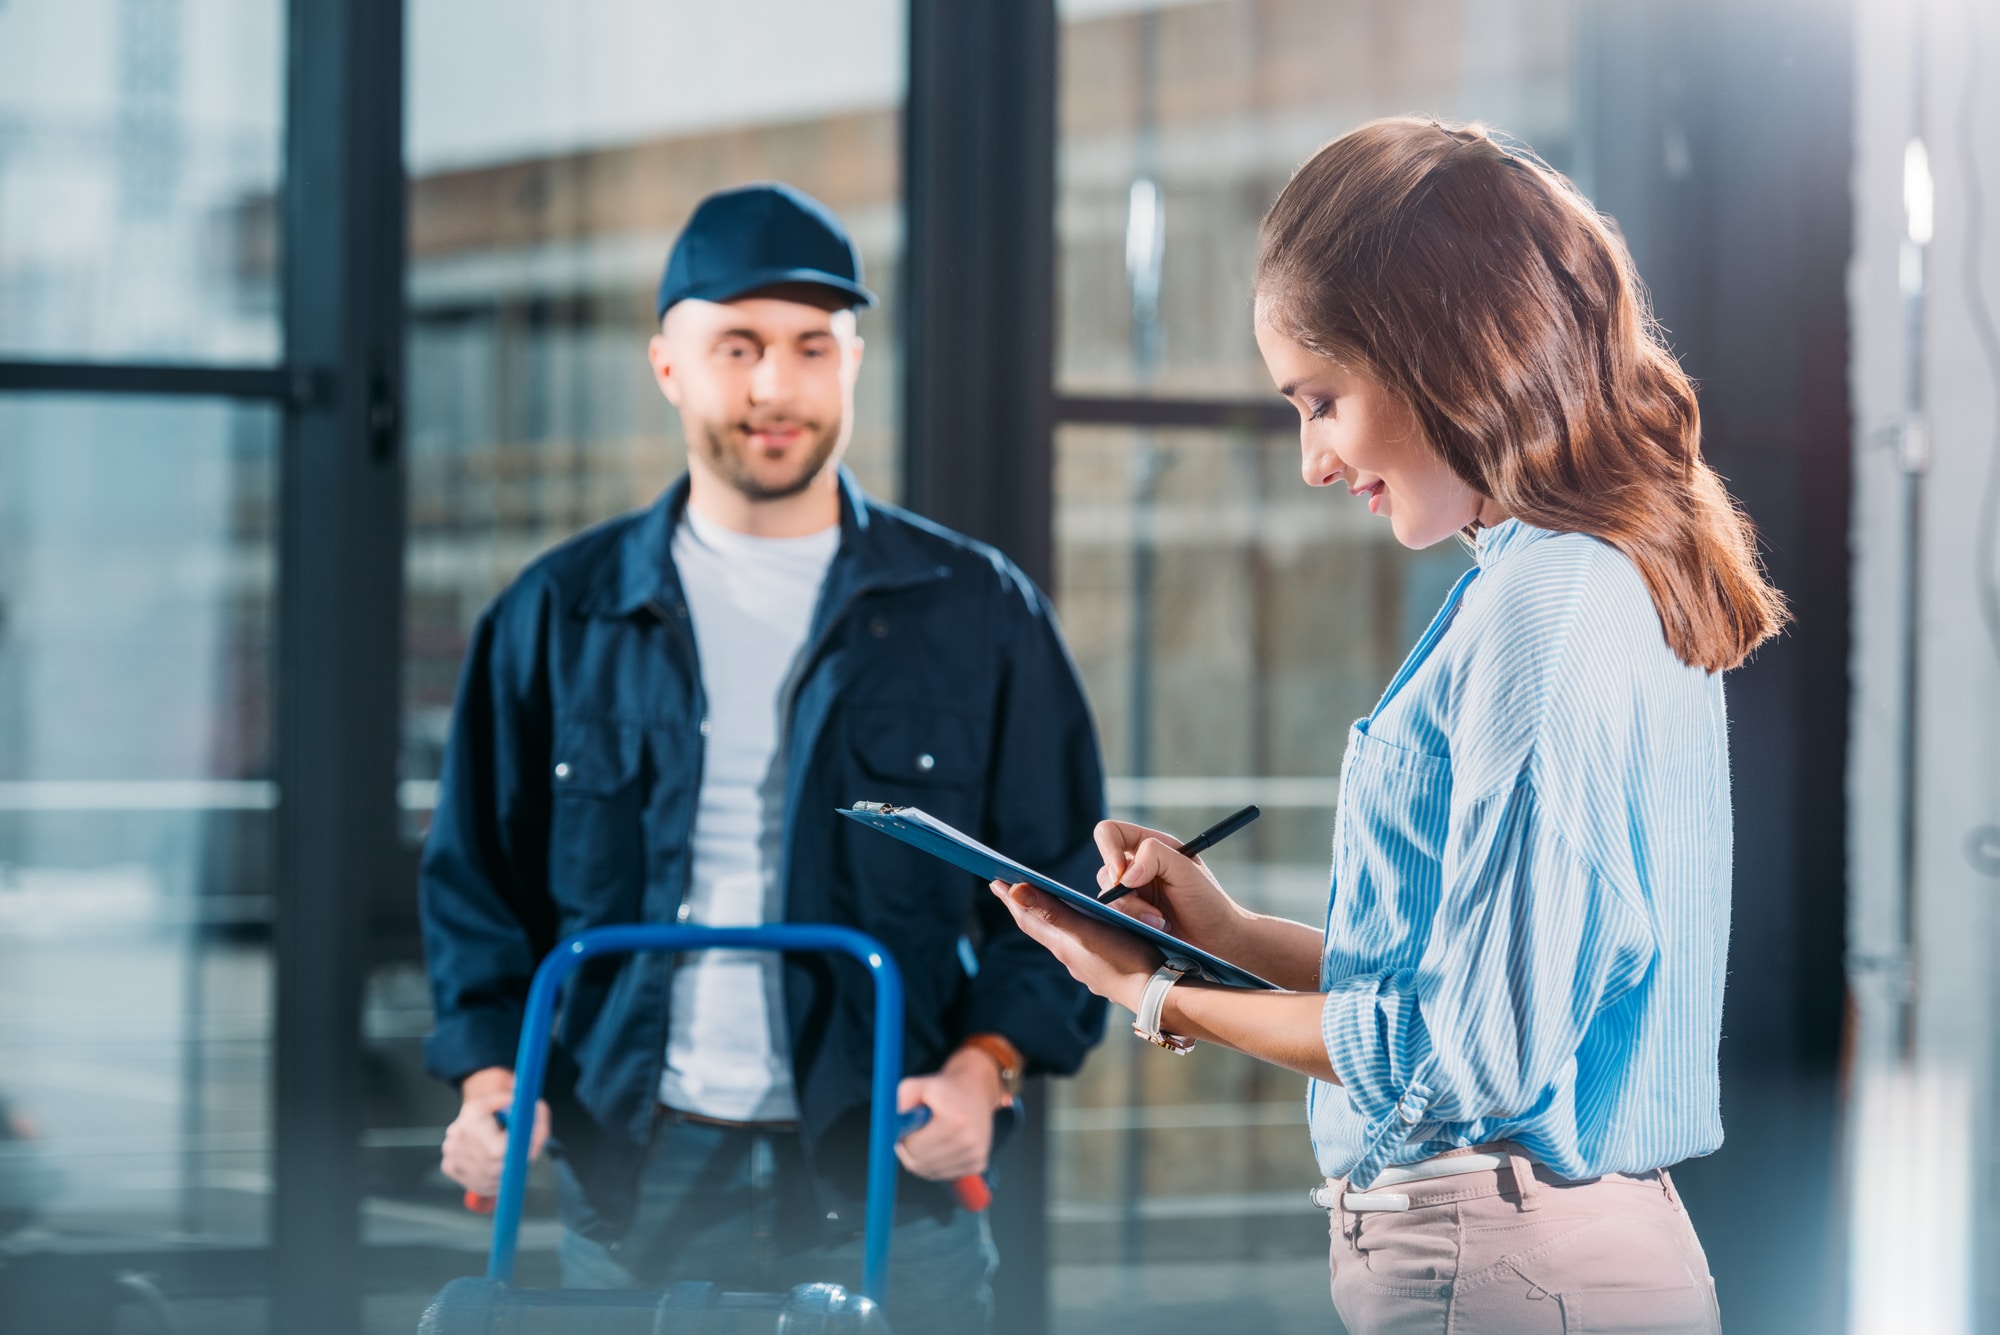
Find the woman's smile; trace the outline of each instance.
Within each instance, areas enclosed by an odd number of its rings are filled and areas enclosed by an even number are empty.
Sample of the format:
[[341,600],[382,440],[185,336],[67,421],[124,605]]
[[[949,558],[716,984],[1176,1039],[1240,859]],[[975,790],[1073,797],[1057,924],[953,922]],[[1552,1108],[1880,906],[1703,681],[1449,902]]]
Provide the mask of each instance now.
[[[1275,385],[1300,411],[1301,477],[1311,486],[1329,486],[1343,481],[1353,496],[1365,498],[1370,513],[1390,521],[1397,541],[1417,550],[1441,542],[1477,518],[1493,523],[1504,516],[1492,502],[1468,485],[1426,438],[1415,412],[1369,372],[1310,350],[1271,325],[1269,303],[1260,299],[1255,319],[1255,335]],[[1398,480],[1392,505],[1387,479],[1392,472]]]

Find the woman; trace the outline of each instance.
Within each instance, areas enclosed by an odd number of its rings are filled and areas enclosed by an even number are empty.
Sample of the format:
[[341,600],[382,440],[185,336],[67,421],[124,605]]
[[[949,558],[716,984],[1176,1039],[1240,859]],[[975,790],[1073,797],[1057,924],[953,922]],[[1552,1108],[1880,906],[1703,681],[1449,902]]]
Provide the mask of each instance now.
[[1281,394],[1299,409],[1304,480],[1346,486],[1411,549],[1465,535],[1478,556],[1369,716],[1352,725],[1343,763],[1325,929],[1247,912],[1166,834],[1114,821],[1098,827],[1102,883],[1143,887],[1119,902],[1128,911],[1292,990],[1256,993],[1184,982],[1147,947],[1022,886],[994,885],[1020,922],[1094,991],[1139,1013],[1142,1033],[1165,1045],[1211,1041],[1312,1076],[1309,1116],[1332,1226],[1333,1302],[1352,1335],[1392,1331],[1715,1331],[1719,1325],[1708,1267],[1665,1169],[1719,1146],[1717,1055],[1729,906],[1731,826],[1722,677],[1785,620],[1785,606],[1760,572],[1749,527],[1701,456],[1695,395],[1651,324],[1628,254],[1613,230],[1563,177],[1474,128],[1403,118],[1369,124],[1327,145],[1294,176],[1264,221],[1256,285],[1255,337]]

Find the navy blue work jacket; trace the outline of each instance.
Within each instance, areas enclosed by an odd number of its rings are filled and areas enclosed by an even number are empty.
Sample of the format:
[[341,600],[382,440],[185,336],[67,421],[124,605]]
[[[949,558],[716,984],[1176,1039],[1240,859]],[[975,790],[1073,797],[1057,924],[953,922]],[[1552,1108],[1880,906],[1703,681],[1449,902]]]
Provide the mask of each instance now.
[[[968,1033],[1000,1032],[1041,1072],[1071,1074],[1103,1031],[1104,1007],[1019,929],[979,881],[833,813],[859,799],[916,805],[1072,885],[1094,883],[1093,824],[1103,816],[1102,764],[1078,678],[1045,596],[1000,553],[868,497],[842,470],[841,538],[781,714],[786,786],[780,875],[786,921],[851,924],[887,945],[906,980],[906,1074],[934,1072]],[[421,877],[422,918],[436,1013],[425,1062],[444,1081],[514,1062],[526,994],[535,966],[562,937],[599,925],[674,920],[688,890],[706,711],[696,642],[669,546],[689,489],[685,478],[651,507],[589,529],[535,561],[480,617],[467,654]],[[668,1030],[673,959],[650,955],[592,962],[577,974],[559,1008],[548,1095],[561,1148],[566,1219],[589,1234],[614,1232],[628,1213],[635,1168],[652,1133]],[[872,980],[847,958],[787,956],[782,976],[802,1131],[822,1183],[859,1197],[871,1062]],[[937,1206],[939,1189],[905,1175],[906,1199]]]

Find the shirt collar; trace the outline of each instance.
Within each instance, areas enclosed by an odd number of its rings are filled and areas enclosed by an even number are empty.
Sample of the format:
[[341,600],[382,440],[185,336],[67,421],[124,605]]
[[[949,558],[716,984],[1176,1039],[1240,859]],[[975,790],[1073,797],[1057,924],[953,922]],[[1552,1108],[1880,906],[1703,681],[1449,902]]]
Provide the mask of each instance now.
[[1492,567],[1511,552],[1522,548],[1538,540],[1552,535],[1550,531],[1534,527],[1517,518],[1509,518],[1497,524],[1481,528],[1474,535],[1478,566],[1483,570]]
[[[652,507],[636,515],[619,541],[602,559],[575,604],[583,615],[629,615],[653,600],[669,607],[681,600],[680,585],[669,554],[671,536],[686,509],[690,483],[685,473]],[[936,558],[899,525],[883,523],[884,509],[864,491],[843,463],[838,470],[841,498],[840,539],[835,562],[844,578],[872,584],[941,577],[946,572]]]

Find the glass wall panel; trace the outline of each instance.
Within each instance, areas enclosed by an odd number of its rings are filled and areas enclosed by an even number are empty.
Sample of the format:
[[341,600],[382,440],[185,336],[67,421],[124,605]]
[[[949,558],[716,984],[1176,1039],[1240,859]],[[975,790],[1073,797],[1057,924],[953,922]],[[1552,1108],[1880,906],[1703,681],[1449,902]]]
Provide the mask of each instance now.
[[238,363],[276,361],[280,354],[276,194],[282,145],[286,6],[278,0],[14,0],[0,6],[0,358]]
[[[1256,908],[1316,923],[1324,913],[1337,774],[1350,721],[1366,713],[1469,559],[1455,544],[1410,553],[1342,491],[1311,491],[1301,482],[1295,435],[1069,425],[1056,438],[1057,601],[1102,726],[1114,813],[1188,835],[1250,801],[1265,815],[1207,857],[1228,886]],[[1240,400],[1272,395],[1250,329],[1256,226],[1293,168],[1323,142],[1373,116],[1416,110],[1486,120],[1525,139],[1561,168],[1570,159],[1571,23],[1570,0],[1421,0],[1392,7],[1345,0],[1208,0],[1204,4],[1069,0],[1061,33],[1058,388],[1061,393]],[[1077,1081],[1057,1085],[1053,1124],[1054,1327],[1066,1335],[1127,1329],[1147,1319],[1211,1320],[1231,1328],[1318,1332],[1328,1325],[1325,1217],[1304,1196],[1317,1175],[1304,1124],[1303,1079],[1204,1046],[1183,1061],[1126,1037],[1117,1025]]]
[[[211,402],[20,395],[0,397],[0,1271],[0,1329],[61,1328],[14,1324],[9,1305],[52,1296],[36,1287],[47,1266],[81,1253],[248,1246],[264,1241],[269,1194],[273,761],[272,694],[276,416],[266,409]],[[66,1292],[61,1300],[81,1317],[103,1294]]]
[[1058,386],[1063,392],[1192,396],[1262,395],[1270,389],[1249,330],[1257,224],[1290,173],[1323,142],[1371,117],[1408,112],[1483,119],[1527,141],[1559,168],[1567,169],[1572,144],[1571,0],[1208,0],[1064,0],[1060,61]]

